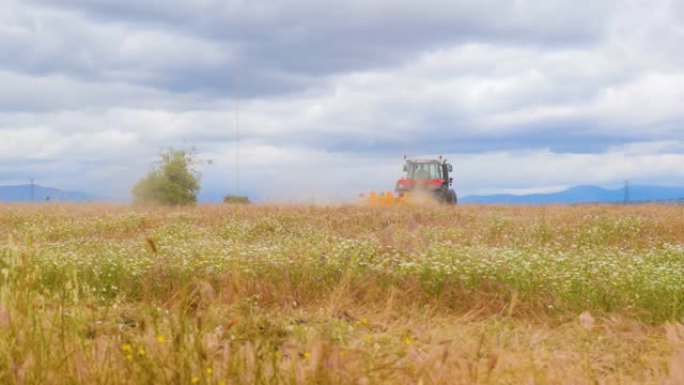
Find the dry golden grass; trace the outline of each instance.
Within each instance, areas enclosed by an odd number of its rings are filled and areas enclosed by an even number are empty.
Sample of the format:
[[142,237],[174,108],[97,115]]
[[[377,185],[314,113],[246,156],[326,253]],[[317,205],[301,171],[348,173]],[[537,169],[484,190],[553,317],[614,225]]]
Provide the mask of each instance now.
[[94,384],[172,383],[177,384],[377,384],[684,384],[684,329],[681,325],[684,297],[684,206],[627,206],[524,207],[202,206],[184,209],[148,208],[108,205],[6,205],[0,212],[0,384]]

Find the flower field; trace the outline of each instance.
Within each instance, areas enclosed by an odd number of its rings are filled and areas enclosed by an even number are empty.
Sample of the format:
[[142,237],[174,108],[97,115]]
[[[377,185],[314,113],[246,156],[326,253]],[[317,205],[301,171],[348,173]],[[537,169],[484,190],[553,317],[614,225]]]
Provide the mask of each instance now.
[[178,209],[85,204],[79,205],[5,205],[0,213],[0,384],[379,384],[684,384],[684,206],[453,207],[275,206],[201,206]]

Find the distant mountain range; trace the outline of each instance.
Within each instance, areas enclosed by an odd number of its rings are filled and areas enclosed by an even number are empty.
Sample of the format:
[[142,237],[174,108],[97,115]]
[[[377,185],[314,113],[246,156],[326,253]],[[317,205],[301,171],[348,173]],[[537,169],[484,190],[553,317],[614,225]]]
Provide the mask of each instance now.
[[66,191],[54,188],[36,185],[25,184],[27,185],[4,186],[0,186],[0,201],[11,202],[43,202],[47,201],[66,202],[81,202],[99,200],[96,196],[82,192]]
[[[547,204],[607,203],[624,203],[625,193],[624,188],[612,189],[607,189],[595,186],[577,186],[559,192],[518,195],[511,194],[475,195],[459,197],[459,203],[536,205]],[[0,186],[0,201],[9,202],[44,202],[48,201],[65,202],[110,201],[112,200],[83,192],[61,190],[56,188],[34,185],[32,194],[30,184],[11,186]],[[684,203],[684,187],[670,187],[639,185],[629,186],[629,203],[664,202]]]
[[[598,203],[623,203],[625,198],[625,188],[607,189],[595,186],[577,186],[558,192],[521,195],[507,194],[483,195],[471,195],[459,199],[459,203],[500,204],[519,204],[524,205],[557,204]],[[629,186],[629,203],[662,202],[667,201],[684,203],[684,187],[670,187],[639,185]]]

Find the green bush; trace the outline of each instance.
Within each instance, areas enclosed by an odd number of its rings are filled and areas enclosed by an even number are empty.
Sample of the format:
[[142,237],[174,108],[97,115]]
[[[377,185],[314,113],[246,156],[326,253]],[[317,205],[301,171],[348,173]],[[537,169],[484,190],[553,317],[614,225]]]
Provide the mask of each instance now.
[[194,169],[197,161],[193,152],[171,149],[161,154],[161,158],[158,164],[136,183],[132,190],[135,203],[151,203],[169,205],[186,205],[195,203],[197,199],[197,194],[200,188],[200,173]]
[[227,204],[249,204],[250,202],[248,197],[246,196],[230,195],[225,195],[223,198],[223,202]]

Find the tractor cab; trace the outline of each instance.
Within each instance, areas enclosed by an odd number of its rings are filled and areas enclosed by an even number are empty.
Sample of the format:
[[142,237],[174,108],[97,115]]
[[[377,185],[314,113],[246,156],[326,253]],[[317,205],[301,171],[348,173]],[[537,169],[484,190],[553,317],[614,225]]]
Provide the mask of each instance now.
[[428,162],[410,162],[405,165],[404,170],[406,173],[405,179],[417,181],[424,181],[431,180],[442,179],[441,172],[442,171],[440,166],[437,162],[432,161]]
[[402,196],[414,191],[426,191],[432,193],[440,201],[448,203],[456,203],[456,194],[450,188],[454,180],[449,176],[453,166],[440,156],[439,159],[423,160],[410,160],[405,157],[404,171],[405,175],[397,181],[395,190],[398,195]]

